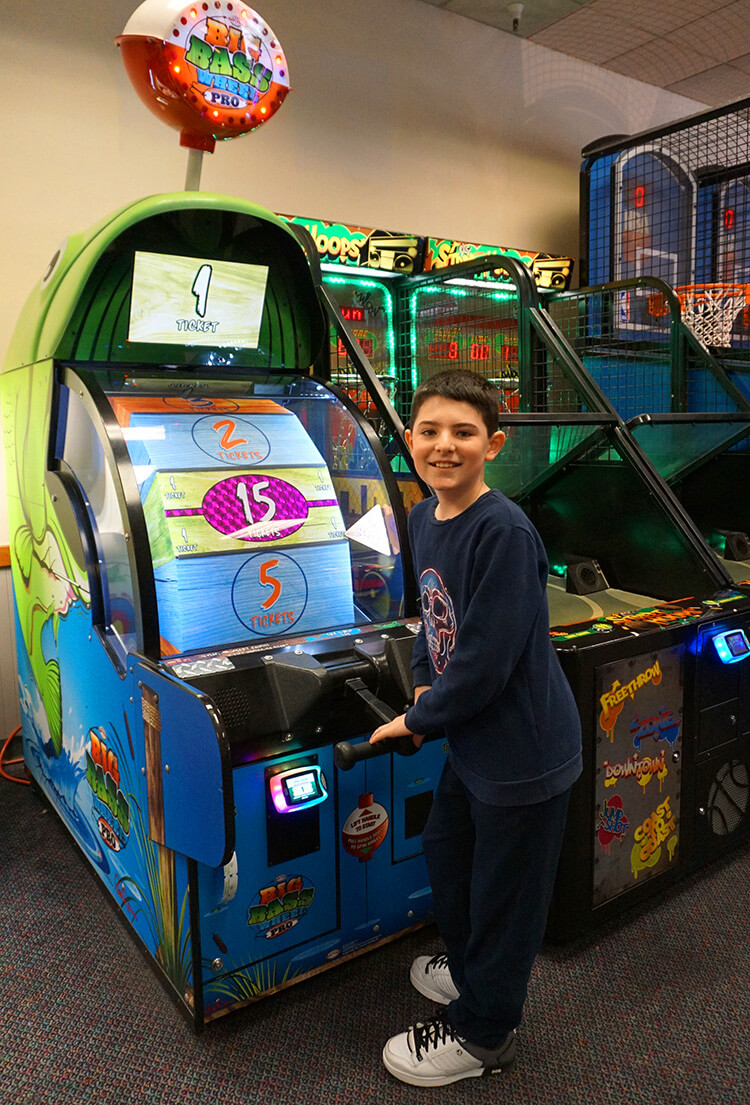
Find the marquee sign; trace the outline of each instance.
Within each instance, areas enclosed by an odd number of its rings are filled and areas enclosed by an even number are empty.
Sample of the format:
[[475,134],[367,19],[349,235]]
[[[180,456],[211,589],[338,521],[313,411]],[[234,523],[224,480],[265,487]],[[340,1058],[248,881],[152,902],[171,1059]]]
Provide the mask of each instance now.
[[183,0],[145,0],[133,14],[117,41],[129,77],[143,103],[162,120],[180,131],[182,146],[213,152],[216,139],[230,139],[251,132],[274,115],[290,90],[287,60],[275,34],[258,13],[243,3],[215,0],[184,5]]

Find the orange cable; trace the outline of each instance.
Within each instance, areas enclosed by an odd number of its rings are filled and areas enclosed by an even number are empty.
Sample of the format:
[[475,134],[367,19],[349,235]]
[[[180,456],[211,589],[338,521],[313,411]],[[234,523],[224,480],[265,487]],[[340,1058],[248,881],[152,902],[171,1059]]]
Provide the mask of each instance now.
[[[23,785],[30,785],[30,781],[7,773],[4,769],[5,759],[6,752],[11,742],[21,730],[20,724],[6,739],[0,751],[0,776],[9,781]],[[23,762],[22,758],[7,761],[8,765]]]

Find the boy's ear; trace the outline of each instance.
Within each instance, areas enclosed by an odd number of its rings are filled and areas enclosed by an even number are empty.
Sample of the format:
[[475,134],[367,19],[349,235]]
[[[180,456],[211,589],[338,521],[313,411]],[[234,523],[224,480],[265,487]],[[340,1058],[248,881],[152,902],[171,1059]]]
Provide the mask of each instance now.
[[411,453],[412,449],[412,434],[410,429],[406,427],[405,432],[405,439],[407,446]]
[[501,450],[507,437],[503,431],[497,430],[490,439],[488,449],[485,460],[489,461],[493,460]]

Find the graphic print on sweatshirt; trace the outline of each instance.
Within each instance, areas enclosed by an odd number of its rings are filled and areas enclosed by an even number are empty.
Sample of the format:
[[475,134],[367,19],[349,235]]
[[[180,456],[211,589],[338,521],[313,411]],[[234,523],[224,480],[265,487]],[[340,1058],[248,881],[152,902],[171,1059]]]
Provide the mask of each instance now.
[[454,650],[457,630],[456,619],[452,600],[438,572],[430,568],[422,572],[420,579],[420,586],[422,617],[427,643],[434,669],[437,674],[442,674]]

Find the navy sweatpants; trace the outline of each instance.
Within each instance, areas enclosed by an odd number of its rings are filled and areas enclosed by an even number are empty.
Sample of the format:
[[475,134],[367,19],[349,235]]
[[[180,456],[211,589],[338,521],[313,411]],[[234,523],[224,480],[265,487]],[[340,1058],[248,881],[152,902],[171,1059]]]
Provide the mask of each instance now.
[[446,762],[423,834],[423,845],[433,896],[435,918],[446,948],[451,974],[461,996],[446,1008],[447,1019],[461,1037],[482,1047],[493,1048],[520,1023],[529,977],[543,937],[559,857],[570,791],[536,805],[512,807],[486,805],[473,796]]

